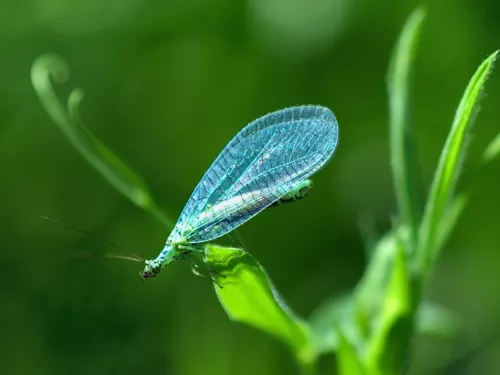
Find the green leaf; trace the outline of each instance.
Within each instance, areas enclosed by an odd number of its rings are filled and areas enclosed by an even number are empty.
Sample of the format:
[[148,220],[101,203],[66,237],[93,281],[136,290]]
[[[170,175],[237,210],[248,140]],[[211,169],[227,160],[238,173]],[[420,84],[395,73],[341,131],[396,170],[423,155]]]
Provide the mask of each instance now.
[[361,375],[366,374],[364,370],[363,365],[360,361],[355,345],[344,335],[340,329],[337,329],[339,337],[339,345],[337,355],[337,370],[340,375]]
[[390,131],[390,143],[391,163],[394,187],[401,225],[407,227],[409,231],[409,244],[414,250],[416,241],[417,225],[420,213],[415,184],[416,162],[414,147],[413,128],[410,105],[410,86],[411,66],[416,53],[417,42],[425,15],[425,10],[421,7],[415,10],[406,21],[392,55],[389,67],[387,83],[389,97]]
[[[219,301],[231,320],[245,323],[276,337],[290,347],[301,364],[305,366],[312,364],[316,356],[311,341],[311,335],[309,326],[305,321],[295,315],[286,305],[272,284],[269,278],[264,270],[251,254],[236,248],[229,248],[208,244],[205,249],[205,262],[214,271],[213,275],[223,288],[215,287]],[[219,273],[226,277],[221,277]]]
[[[359,328],[353,320],[353,312],[354,293],[347,293],[329,298],[322,302],[314,311],[309,320],[316,352],[320,354],[339,351],[340,342],[342,337],[355,347],[362,348],[369,337],[372,329],[377,329],[377,324],[385,306],[384,295],[391,277],[386,277],[387,281],[379,286],[383,289],[375,291],[375,296],[378,300],[373,299],[371,307],[373,312],[369,317],[368,327],[364,338]],[[454,312],[425,300],[420,306],[415,317],[416,330],[419,334],[445,338],[454,338],[461,329],[463,325],[459,316]],[[392,257],[389,265],[393,268],[397,248],[394,246],[394,251],[390,253]],[[370,322],[374,322],[374,327],[369,326]]]
[[391,276],[391,273],[394,267],[394,260],[397,254],[398,238],[402,238],[404,244],[408,242],[408,229],[400,227],[390,231],[379,239],[374,249],[369,264],[355,290],[355,300],[354,311],[356,318],[356,322],[366,337],[371,331],[373,323],[381,312],[383,307],[381,303],[386,295]]
[[368,373],[376,375],[384,375],[399,374],[406,360],[407,352],[412,334],[413,328],[414,299],[411,282],[407,265],[407,259],[403,247],[403,241],[398,237],[396,251],[396,255],[390,281],[383,302],[381,313],[377,319],[367,345],[366,352],[365,363]]
[[116,189],[138,206],[154,215],[162,223],[168,227],[173,227],[172,223],[156,205],[146,185],[136,172],[123,162],[109,149],[101,142],[83,125],[78,112],[78,108],[83,96],[83,92],[77,89],[72,92],[68,101],[68,111],[59,100],[51,85],[51,76],[55,81],[63,83],[67,80],[69,73],[68,65],[58,55],[42,55],[36,59],[32,66],[31,75],[32,84],[43,106],[51,118],[78,152],[112,184]]
[[452,126],[441,154],[425,208],[424,215],[419,229],[419,239],[417,255],[417,270],[422,273],[426,273],[440,250],[437,246],[438,235],[445,212],[453,195],[460,169],[465,153],[467,135],[473,121],[478,102],[484,85],[499,51],[496,51],[481,64],[471,79],[458,106]]
[[311,315],[309,321],[313,336],[313,340],[316,352],[321,353],[333,352],[337,350],[339,345],[339,334],[336,327],[342,330],[343,334],[347,336],[350,342],[356,343],[356,345],[360,345],[361,341],[361,335],[356,326],[352,320],[352,307],[353,297],[352,293],[347,293],[342,295],[329,298],[322,302],[314,311]]

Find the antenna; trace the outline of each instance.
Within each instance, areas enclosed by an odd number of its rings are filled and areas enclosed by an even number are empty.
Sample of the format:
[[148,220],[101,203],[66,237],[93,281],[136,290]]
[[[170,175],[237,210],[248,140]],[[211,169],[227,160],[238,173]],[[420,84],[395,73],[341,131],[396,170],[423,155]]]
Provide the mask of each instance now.
[[[133,256],[127,256],[113,255],[109,254],[104,256],[108,258],[123,259],[137,261],[135,262],[141,263],[145,260],[135,254],[119,245],[107,239],[98,238],[103,242],[110,246],[120,250]],[[44,215],[40,215],[39,218],[61,226],[75,231],[88,236],[93,236],[93,234],[74,226],[71,224],[60,221]]]
[[104,257],[114,259],[118,259],[129,260],[134,261],[139,263],[143,263],[144,261],[140,259],[135,257],[123,256],[111,254],[105,254]]

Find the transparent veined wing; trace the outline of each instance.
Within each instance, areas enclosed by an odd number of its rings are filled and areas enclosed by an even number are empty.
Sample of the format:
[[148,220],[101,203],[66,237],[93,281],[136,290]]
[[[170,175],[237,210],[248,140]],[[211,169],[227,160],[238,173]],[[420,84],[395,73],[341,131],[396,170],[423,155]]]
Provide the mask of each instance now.
[[175,242],[181,239],[191,243],[210,241],[229,232],[245,222],[287,193],[297,184],[310,176],[325,164],[332,155],[336,147],[338,139],[338,126],[334,114],[327,108],[316,106],[300,106],[283,109],[266,115],[252,122],[239,132],[222,151],[205,174],[193,192],[178,220],[177,224],[169,237],[169,241]]

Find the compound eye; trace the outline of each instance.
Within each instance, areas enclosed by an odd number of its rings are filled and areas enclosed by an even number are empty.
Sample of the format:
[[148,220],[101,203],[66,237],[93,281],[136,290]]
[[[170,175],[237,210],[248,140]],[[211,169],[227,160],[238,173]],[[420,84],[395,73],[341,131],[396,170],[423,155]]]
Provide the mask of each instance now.
[[161,270],[161,267],[159,266],[155,267],[154,266],[151,270],[153,275],[155,276],[159,274]]

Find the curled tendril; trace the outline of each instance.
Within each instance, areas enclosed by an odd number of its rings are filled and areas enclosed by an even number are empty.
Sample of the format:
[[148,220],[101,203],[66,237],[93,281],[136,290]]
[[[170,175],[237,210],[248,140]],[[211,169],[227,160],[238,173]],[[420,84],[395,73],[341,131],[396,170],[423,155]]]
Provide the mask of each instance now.
[[172,223],[161,210],[157,207],[144,182],[132,169],[123,162],[85,127],[80,114],[79,107],[85,95],[81,89],[74,89],[69,96],[66,108],[60,101],[53,89],[51,79],[56,83],[65,83],[69,77],[69,69],[67,63],[57,55],[47,54],[39,57],[34,61],[31,71],[31,78],[34,89],[47,113],[72,144],[92,166],[98,170],[114,187],[139,207],[149,212],[165,226],[172,227]]
[[31,81],[45,109],[54,121],[67,136],[66,127],[70,122],[64,107],[58,99],[51,85],[51,77],[55,82],[62,83],[66,82],[69,76],[69,69],[65,61],[56,55],[51,54],[38,57],[33,64],[31,71]]
[[68,107],[68,112],[71,118],[74,122],[83,126],[83,122],[81,118],[79,109],[82,102],[84,98],[84,93],[82,89],[76,87],[70,94],[68,98],[67,109]]

